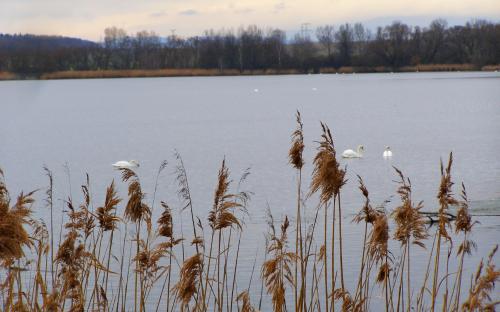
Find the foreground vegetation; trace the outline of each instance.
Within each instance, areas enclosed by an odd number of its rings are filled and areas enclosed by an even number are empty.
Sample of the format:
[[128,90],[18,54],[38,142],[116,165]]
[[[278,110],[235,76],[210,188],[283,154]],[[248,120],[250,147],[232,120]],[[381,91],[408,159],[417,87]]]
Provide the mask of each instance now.
[[[194,212],[188,176],[180,155],[176,154],[176,179],[183,205],[179,212],[189,216],[191,229],[178,231],[173,211],[166,202],[157,199],[157,182],[151,198],[147,201],[138,176],[132,169],[121,169],[122,180],[128,186],[128,197],[124,200],[118,197],[114,181],[107,188],[104,203],[94,210],[89,178],[82,187],[83,202],[77,206],[71,197],[65,200],[65,227],[56,228],[52,172],[46,168],[49,181],[45,202],[49,220],[38,220],[33,216],[34,192],[22,193],[12,201],[4,181],[0,179],[0,276],[3,280],[0,289],[2,311],[255,311],[261,308],[263,298],[251,297],[250,286],[239,283],[240,242],[245,232],[244,222],[251,193],[241,190],[248,173],[244,174],[235,189],[224,159],[219,170],[212,204],[206,220],[200,219]],[[363,179],[358,176],[359,190],[364,202],[354,220],[359,226],[363,240],[357,278],[352,289],[347,288],[344,273],[348,264],[343,261],[342,191],[346,183],[346,169],[339,165],[332,135],[327,125],[321,124],[322,132],[312,164],[314,168],[310,187],[305,187],[302,182],[304,141],[301,117],[297,112],[297,127],[292,134],[289,163],[297,175],[296,187],[296,211],[293,225],[287,216],[276,226],[270,211],[265,261],[260,265],[261,287],[267,291],[274,311],[367,311],[372,309],[372,290],[376,289],[383,295],[385,311],[493,311],[498,303],[492,293],[500,274],[494,263],[495,247],[472,277],[464,276],[464,258],[474,252],[475,243],[469,239],[475,224],[469,212],[466,190],[462,183],[459,199],[453,193],[452,154],[446,164],[441,164],[441,180],[437,195],[439,205],[437,227],[427,227],[420,211],[423,205],[412,198],[412,184],[402,171],[396,168],[398,205],[391,213],[384,206],[373,207]],[[428,248],[428,264],[417,273],[426,275],[421,286],[413,282],[415,272],[411,260],[415,248]],[[317,201],[312,222],[305,221],[306,208],[305,201]],[[456,219],[452,221],[448,216],[451,206],[457,207]],[[152,216],[155,208],[162,208],[161,216],[155,221]],[[450,267],[450,258],[456,255],[459,259],[457,267]],[[390,251],[389,244],[393,240],[400,247]],[[156,179],[167,166],[165,161],[159,168]]]
[[236,30],[209,30],[198,36],[183,38],[173,35],[162,37],[152,31],[141,31],[134,34],[127,33],[122,29],[112,27],[104,29],[104,41],[98,43],[70,38],[45,36],[0,34],[0,71],[15,73],[22,77],[38,77],[42,74],[73,71],[153,70],[180,69],[195,74],[201,70],[210,70],[221,74],[228,71],[240,73],[256,71],[280,71],[319,72],[321,68],[358,68],[357,72],[372,71],[378,67],[397,71],[405,67],[442,64],[469,64],[478,70],[486,65],[500,65],[500,24],[481,20],[472,21],[465,24],[449,27],[445,20],[437,19],[426,27],[412,26],[397,21],[374,29],[368,29],[360,23],[338,25],[322,25],[313,30],[306,25],[292,38],[287,38],[285,31],[275,28],[264,28],[255,26],[241,27]]

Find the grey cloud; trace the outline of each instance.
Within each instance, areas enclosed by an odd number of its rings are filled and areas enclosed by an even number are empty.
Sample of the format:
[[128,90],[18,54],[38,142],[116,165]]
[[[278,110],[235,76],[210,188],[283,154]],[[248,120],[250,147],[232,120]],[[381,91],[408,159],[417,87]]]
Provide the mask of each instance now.
[[187,9],[189,10],[180,11],[179,14],[181,15],[190,16],[194,15],[198,15],[200,13],[196,10],[192,9]]
[[149,16],[153,18],[157,18],[167,16],[165,15],[169,15],[164,11],[159,11],[161,12],[155,12],[150,14]]

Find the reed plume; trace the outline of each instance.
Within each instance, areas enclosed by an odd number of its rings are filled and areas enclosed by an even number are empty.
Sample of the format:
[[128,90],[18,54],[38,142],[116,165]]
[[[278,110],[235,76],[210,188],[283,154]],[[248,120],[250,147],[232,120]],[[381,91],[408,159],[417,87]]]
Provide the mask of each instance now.
[[289,163],[296,169],[301,170],[304,164],[303,155],[304,146],[303,125],[300,112],[298,110],[296,113],[296,120],[297,126],[296,130],[292,134],[292,145],[289,151]]
[[[385,213],[377,211],[373,208],[370,202],[368,190],[362,178],[358,175],[359,188],[365,200],[362,208],[356,215],[353,220],[356,223],[364,222],[363,245],[360,269],[355,297],[352,301],[357,302],[364,302],[364,293],[363,289],[369,287],[368,283],[370,271],[365,269],[366,267],[370,268],[371,259],[376,262],[380,261],[380,259],[383,259],[383,255],[377,255],[378,251],[382,254],[384,253],[383,248],[383,237],[378,237],[386,233],[388,236],[388,231],[383,231],[382,226],[378,224],[376,229],[374,228],[369,235],[368,232],[368,225],[373,226],[375,221],[378,219],[384,219],[382,217]],[[368,238],[370,238],[370,244],[366,243]],[[387,244],[387,239],[384,243]],[[385,244],[385,250],[387,247]]]
[[286,311],[286,285],[287,281],[293,288],[294,282],[291,267],[295,260],[296,254],[287,250],[288,245],[287,236],[287,231],[290,223],[287,216],[281,226],[281,231],[278,237],[272,220],[272,217],[269,211],[270,221],[268,221],[270,229],[270,243],[266,251],[273,256],[262,265],[262,278],[264,279],[267,291],[272,297],[273,311],[280,312]]
[[159,236],[167,238],[167,241],[159,244],[157,248],[164,249],[167,254],[169,258],[169,262],[167,268],[167,276],[164,282],[158,303],[157,310],[163,294],[163,289],[166,285],[167,289],[167,301],[166,303],[167,311],[169,311],[170,305],[170,291],[172,267],[172,260],[174,256],[173,252],[173,248],[183,240],[182,238],[178,239],[175,239],[173,231],[173,221],[171,208],[166,203],[162,201],[161,205],[164,209],[160,217],[157,222],[159,227],[158,232]]
[[[450,227],[450,221],[447,217],[447,214],[449,206],[458,204],[458,202],[455,198],[452,192],[452,187],[454,184],[451,178],[451,171],[453,160],[453,155],[450,151],[447,168],[444,168],[443,162],[440,163],[441,179],[439,189],[437,196],[440,205],[438,213],[439,218],[437,234],[437,243],[436,252],[434,260],[433,285],[432,286],[432,297],[431,310],[434,311],[438,287],[440,261],[441,245],[441,240],[442,238],[451,243],[451,238],[448,232],[447,228]],[[449,276],[445,276],[446,280]]]
[[[423,207],[422,201],[415,205],[412,200],[412,188],[410,179],[405,177],[401,171],[394,167],[399,177],[397,193],[400,197],[401,201],[401,205],[395,208],[392,215],[396,225],[394,233],[394,239],[400,242],[404,251],[401,263],[400,282],[398,300],[398,310],[400,299],[403,300],[400,295],[403,290],[403,278],[405,266],[407,270],[407,310],[410,311],[411,305],[410,258],[410,245],[414,244],[419,246],[425,248],[423,241],[428,237],[424,219],[420,212]],[[404,305],[404,300],[401,304]],[[405,265],[405,258],[407,262]]]
[[71,299],[71,304],[70,309],[74,311],[83,311],[85,303],[82,284],[82,274],[85,267],[85,258],[87,254],[85,247],[81,239],[81,235],[78,230],[83,228],[82,216],[82,212],[76,211],[75,210],[69,198],[67,204],[69,211],[70,220],[65,226],[69,231],[66,235],[64,240],[58,249],[55,260],[57,264],[61,265],[58,278],[62,278],[61,293],[58,297],[60,305],[64,305],[65,299]]
[[333,197],[331,252],[332,265],[331,266],[331,279],[332,289],[335,289],[335,257],[334,252],[335,230],[335,211],[336,199],[339,198],[339,248],[342,294],[345,290],[343,275],[342,246],[341,216],[340,199],[340,190],[346,182],[345,177],[346,171],[340,168],[340,164],[336,160],[336,151],[330,129],[325,124],[321,123],[322,131],[321,140],[319,143],[318,151],[313,161],[314,166],[310,188],[310,194],[320,191],[320,204],[324,206],[324,243],[325,251],[324,255],[325,309],[329,311],[328,304],[328,298],[331,298],[331,305],[334,310],[334,296],[329,296],[328,285],[327,243],[328,217],[328,206]]
[[3,180],[3,174],[0,181],[0,258],[5,268],[7,263],[10,263],[17,259],[24,257],[24,253],[23,248],[32,246],[32,242],[28,233],[25,228],[30,224],[29,218],[31,214],[31,209],[30,207],[34,201],[33,196],[34,192],[32,192],[25,194],[21,192],[13,206],[9,208],[10,202],[9,194]]
[[500,270],[497,269],[493,261],[493,258],[498,249],[498,245],[497,244],[489,254],[485,272],[482,274],[484,266],[483,261],[480,262],[470,289],[468,298],[462,305],[462,309],[465,311],[495,311],[495,306],[500,304],[500,302],[491,302],[491,294],[495,286],[495,283],[500,280]]
[[249,290],[246,290],[242,292],[237,296],[237,301],[241,301],[242,302],[241,309],[238,311],[245,312],[255,312],[257,311],[252,305],[250,301],[250,297],[248,291]]
[[456,294],[453,309],[458,309],[460,301],[463,269],[464,258],[465,254],[472,255],[472,249],[476,248],[475,242],[469,239],[468,236],[476,222],[472,222],[472,218],[469,212],[469,208],[467,194],[464,183],[462,183],[461,199],[455,222],[455,230],[456,234],[463,233],[463,241],[459,246],[457,252],[457,256],[460,256],[459,266],[453,290]]
[[[31,206],[34,201],[33,197],[34,191],[26,194],[21,192],[13,206],[10,208],[10,199],[8,190],[4,181],[3,171],[0,170],[0,268],[3,267],[7,272],[5,282],[0,285],[0,289],[7,289],[7,298],[1,298],[5,300],[4,307],[6,311],[13,310],[23,311],[27,310],[23,297],[21,274],[22,267],[16,266],[13,264],[25,256],[23,248],[33,246],[32,240],[25,228],[30,225]],[[13,287],[17,284],[16,302],[14,302],[15,291]]]
[[116,229],[116,224],[120,219],[116,215],[116,206],[122,201],[117,195],[115,187],[114,180],[110,185],[107,189],[106,194],[105,201],[103,206],[97,208],[97,219],[99,223],[100,228],[104,231],[110,231]]
[[182,305],[181,307],[183,311],[188,308],[190,302],[193,298],[197,292],[197,286],[201,277],[202,271],[202,254],[195,254],[195,255],[185,260],[180,271],[180,278],[179,282],[175,285],[175,289],[177,292],[177,297],[181,300]]
[[150,214],[150,208],[143,202],[144,196],[139,179],[135,172],[133,170],[126,168],[119,168],[122,172],[122,182],[129,182],[128,190],[128,194],[129,198],[125,210],[125,217],[131,221],[136,223],[142,220],[147,220]]
[[299,111],[297,111],[296,118],[297,128],[292,134],[292,144],[289,153],[289,163],[296,169],[298,174],[297,191],[296,231],[295,252],[299,261],[300,259],[300,272],[301,276],[300,291],[300,295],[298,295],[298,267],[297,260],[295,262],[295,279],[296,283],[294,288],[295,292],[295,311],[306,311],[306,284],[305,286],[306,274],[302,233],[301,199],[301,191],[302,169],[304,164],[303,155],[304,146],[303,125]]
[[[141,245],[140,232],[141,234],[141,221],[145,221],[147,226],[148,238],[150,234],[152,225],[151,222],[151,211],[147,204],[143,202],[144,196],[139,178],[133,170],[126,168],[120,168],[122,175],[122,182],[128,182],[128,201],[126,205],[124,214],[126,219],[130,220],[136,224],[136,254],[134,259],[136,260],[134,291],[135,300],[134,301],[137,305],[138,288],[139,278],[140,280],[140,293],[139,310],[142,312],[144,308],[144,293],[142,276],[137,276],[141,271],[140,269],[139,256]],[[141,246],[149,245],[147,243]],[[136,306],[134,310],[138,310]]]
[[310,194],[320,191],[320,200],[322,204],[326,204],[335,196],[339,193],[342,186],[346,184],[345,175],[345,170],[340,168],[340,164],[337,162],[336,155],[336,151],[330,129],[325,124],[321,123],[322,132],[321,139],[319,142],[318,152],[313,161],[314,166],[311,184],[310,187]]
[[[241,230],[242,226],[240,221],[235,214],[235,209],[240,209],[246,212],[245,204],[247,197],[246,193],[233,194],[228,192],[231,181],[229,177],[229,170],[226,166],[225,158],[223,160],[218,175],[218,181],[215,191],[213,205],[208,215],[208,222],[212,230],[208,264],[206,274],[206,281],[204,289],[207,290],[208,285],[209,273],[211,266],[212,251],[214,238],[216,232],[218,233],[216,266],[217,272],[217,279],[220,280],[220,260],[222,248],[222,233],[224,229],[236,227]],[[221,311],[223,302],[223,290],[221,289],[222,283],[217,283],[217,297],[216,302],[218,311]]]

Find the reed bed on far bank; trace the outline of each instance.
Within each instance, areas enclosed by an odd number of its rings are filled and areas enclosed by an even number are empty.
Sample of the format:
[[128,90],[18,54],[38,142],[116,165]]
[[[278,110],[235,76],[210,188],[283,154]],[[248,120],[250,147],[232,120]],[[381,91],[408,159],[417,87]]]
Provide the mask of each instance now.
[[149,69],[111,70],[81,70],[59,71],[36,74],[22,74],[7,72],[0,72],[0,80],[41,79],[41,80],[62,79],[93,79],[116,78],[134,78],[157,77],[190,77],[229,76],[273,75],[290,75],[319,73],[326,74],[376,73],[409,72],[446,72],[469,71],[500,71],[500,65],[493,65],[479,66],[472,64],[419,64],[421,65],[407,66],[397,68],[381,66],[372,67],[354,66],[343,66],[338,68],[330,67],[323,67],[307,70],[282,68],[282,69],[271,68],[267,69],[243,70],[227,68],[223,69],[183,68]]
[[421,64],[417,65],[398,67],[375,66],[377,67],[349,66],[344,66],[337,68],[320,68],[319,72],[324,74],[331,73],[347,74],[358,73],[381,73],[404,72],[446,72],[469,71],[494,71],[499,69],[499,65],[480,66],[472,64]]
[[13,73],[9,72],[0,71],[0,80],[14,80],[19,79],[18,75]]
[[[89,176],[81,187],[82,201],[76,204],[71,196],[65,200],[64,227],[55,228],[53,176],[49,169],[45,168],[49,183],[44,204],[34,202],[34,192],[22,193],[12,199],[0,170],[0,306],[3,311],[256,311],[262,309],[264,299],[274,311],[371,311],[374,291],[382,296],[384,311],[494,311],[498,302],[494,294],[495,283],[500,279],[500,271],[495,265],[496,246],[485,260],[480,262],[474,277],[464,276],[464,258],[473,253],[476,245],[469,239],[475,224],[469,212],[466,189],[462,183],[457,198],[452,177],[453,158],[451,152],[447,163],[441,163],[441,180],[437,195],[439,205],[437,227],[427,227],[420,211],[424,204],[413,198],[411,181],[402,170],[395,168],[397,207],[392,211],[387,211],[384,206],[373,207],[364,179],[358,176],[359,191],[364,203],[353,221],[359,225],[364,244],[359,252],[360,265],[356,279],[347,284],[345,270],[353,265],[343,260],[343,212],[341,196],[346,185],[346,169],[339,165],[333,133],[326,124],[321,124],[321,134],[316,146],[311,184],[303,185],[304,152],[305,146],[301,114],[297,112],[295,129],[292,133],[288,160],[298,179],[289,186],[296,190],[295,216],[286,216],[277,225],[269,209],[265,261],[257,265],[260,278],[251,276],[263,289],[257,297],[250,289],[252,285],[240,283],[240,249],[251,193],[243,190],[248,171],[234,184],[226,160],[222,160],[214,187],[213,202],[200,204],[210,207],[207,219],[195,216],[188,175],[181,157],[177,152],[175,170],[182,207],[174,210],[157,192],[157,183],[151,196],[146,197],[138,175],[131,169],[121,168],[122,180],[128,190],[126,198],[120,198],[113,180],[106,189],[104,203],[94,205]],[[411,260],[415,248],[428,250],[428,266],[417,271]],[[37,220],[32,212],[36,208],[49,210],[49,220]],[[181,212],[191,221],[179,229],[176,218]],[[417,285],[414,281],[414,274],[425,274],[423,285]],[[448,218],[449,207],[458,207],[456,220]],[[449,258],[458,255],[458,267],[451,267]],[[168,165],[165,161],[159,167],[156,179]],[[153,209],[161,209],[160,217],[153,220]],[[303,216],[311,213],[315,217],[310,221]],[[399,248],[389,248],[390,242],[396,243]],[[263,299],[264,290],[269,296]],[[447,257],[440,250],[447,250]]]
[[245,70],[241,71],[237,69],[210,69],[192,68],[180,69],[171,68],[167,69],[155,69],[147,70],[143,69],[125,70],[100,70],[78,71],[61,71],[49,73],[44,73],[40,75],[40,79],[44,80],[51,79],[78,79],[101,78],[127,78],[150,77],[167,77],[214,76],[227,76],[250,75],[276,75],[299,74],[300,71],[292,69],[272,69],[250,70]]

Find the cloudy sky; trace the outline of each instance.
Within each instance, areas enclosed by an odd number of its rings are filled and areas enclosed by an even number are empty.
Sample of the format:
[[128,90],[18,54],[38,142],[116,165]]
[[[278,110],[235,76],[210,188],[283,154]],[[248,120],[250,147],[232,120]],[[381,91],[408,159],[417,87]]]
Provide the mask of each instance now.
[[500,22],[500,0],[288,0],[284,1],[276,0],[127,0],[0,0],[0,33],[27,33],[65,35],[95,40],[100,40],[103,36],[103,29],[109,26],[117,26],[132,34],[140,30],[152,30],[161,35],[169,35],[174,28],[176,34],[183,36],[200,34],[207,29],[236,28],[242,25],[256,24],[260,26],[278,27],[289,32],[297,31],[302,23],[310,23],[312,28],[324,24],[339,24],[345,22],[362,22],[371,27],[387,24],[396,19],[414,25],[425,25],[434,18],[441,17],[446,18],[450,24],[461,24],[473,18],[485,18],[495,22]]

